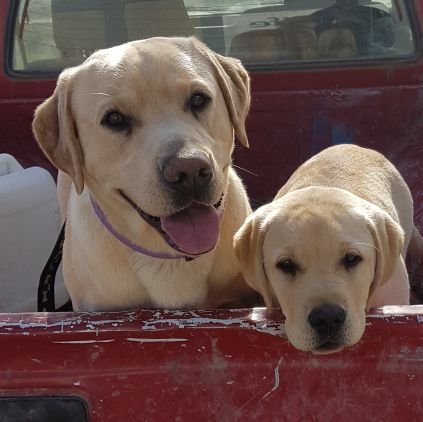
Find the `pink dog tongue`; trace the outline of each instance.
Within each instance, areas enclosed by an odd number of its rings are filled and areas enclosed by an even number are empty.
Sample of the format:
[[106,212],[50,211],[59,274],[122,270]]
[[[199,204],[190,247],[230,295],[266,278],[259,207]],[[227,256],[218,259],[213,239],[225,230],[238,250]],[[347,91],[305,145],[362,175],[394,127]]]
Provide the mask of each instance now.
[[197,255],[207,252],[213,248],[218,240],[219,230],[219,215],[214,207],[197,204],[192,204],[190,207],[170,216],[161,218],[161,227],[182,252],[192,255]]

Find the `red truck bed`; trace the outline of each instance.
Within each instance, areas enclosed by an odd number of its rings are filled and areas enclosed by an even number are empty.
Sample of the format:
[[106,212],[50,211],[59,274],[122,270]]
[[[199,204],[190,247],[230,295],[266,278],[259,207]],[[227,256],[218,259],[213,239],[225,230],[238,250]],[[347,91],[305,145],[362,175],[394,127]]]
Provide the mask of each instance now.
[[0,325],[1,344],[0,355],[0,410],[2,396],[13,397],[73,397],[82,399],[81,408],[88,411],[92,422],[136,420],[151,421],[174,421],[199,420],[239,421],[254,420],[276,421],[333,420],[364,421],[371,420],[420,421],[423,414],[423,306],[376,308],[368,317],[365,335],[359,344],[336,354],[320,356],[298,351],[290,346],[283,334],[283,320],[276,310],[268,314],[263,308],[223,311],[138,311],[121,313],[17,314],[2,315]]

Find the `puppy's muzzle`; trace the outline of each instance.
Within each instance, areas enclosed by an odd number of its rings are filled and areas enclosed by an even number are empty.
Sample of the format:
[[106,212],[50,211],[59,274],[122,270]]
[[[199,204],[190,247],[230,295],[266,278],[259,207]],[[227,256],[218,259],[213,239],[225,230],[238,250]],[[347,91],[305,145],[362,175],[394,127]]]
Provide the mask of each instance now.
[[323,341],[333,339],[337,337],[344,325],[346,318],[346,312],[341,306],[337,305],[326,304],[315,308],[308,314],[308,323]]
[[213,171],[209,160],[204,154],[196,153],[188,156],[171,156],[166,158],[163,162],[161,168],[164,179],[167,184],[171,189],[184,197],[195,199],[203,198],[206,194],[213,176]]

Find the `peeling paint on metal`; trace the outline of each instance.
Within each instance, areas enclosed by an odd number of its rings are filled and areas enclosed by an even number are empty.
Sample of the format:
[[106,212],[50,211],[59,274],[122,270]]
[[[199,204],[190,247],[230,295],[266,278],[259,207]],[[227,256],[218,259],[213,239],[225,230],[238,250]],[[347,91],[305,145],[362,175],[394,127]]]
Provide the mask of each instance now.
[[279,323],[263,321],[254,321],[254,322],[239,318],[222,319],[216,318],[197,317],[185,319],[161,319],[145,321],[142,330],[149,331],[161,329],[163,325],[170,327],[184,328],[199,327],[207,329],[209,325],[214,329],[219,328],[224,328],[230,326],[235,326],[242,329],[254,329],[258,331],[276,336],[285,336],[284,323]]
[[143,328],[144,330],[155,329],[157,324],[164,325],[175,326],[179,328],[191,327],[200,326],[205,326],[209,324],[214,324],[227,326],[234,325],[238,325],[241,327],[245,327],[251,325],[242,319],[224,319],[212,318],[196,317],[198,318],[180,319],[161,319],[150,321],[146,321]]
[[[66,327],[74,328],[76,325],[80,325],[85,322],[80,318],[76,319],[59,321],[54,323],[50,323],[34,322],[27,323],[22,320],[18,322],[0,322],[0,328],[3,328],[9,331],[15,328],[25,329],[40,328],[52,328],[56,327],[60,328],[60,332],[63,332],[63,328]],[[131,320],[132,319],[118,319],[114,320],[108,320],[90,321],[90,323],[85,325],[87,329],[93,330],[96,329],[96,326],[100,326],[106,324],[112,324],[112,326],[116,327]]]
[[[30,328],[44,328],[57,327],[70,326],[76,322],[74,321],[62,321],[55,323],[51,324],[35,323],[25,323],[22,321],[16,323],[4,322],[0,322],[0,328],[7,327],[15,327],[23,329]],[[79,322],[83,322],[80,319]]]
[[189,341],[188,339],[184,338],[126,338],[127,341],[141,343],[152,343],[171,342],[184,342]]
[[[401,316],[408,315],[423,314],[423,305],[414,305],[411,307],[397,306],[391,305],[393,306],[384,306],[380,308],[383,314],[383,316],[392,315]],[[418,315],[418,318],[423,318],[423,315]],[[377,317],[380,315],[372,315],[372,317]]]
[[106,340],[80,340],[60,341],[53,341],[53,343],[58,344],[84,344],[103,343],[110,343],[115,341],[115,339],[108,339]]

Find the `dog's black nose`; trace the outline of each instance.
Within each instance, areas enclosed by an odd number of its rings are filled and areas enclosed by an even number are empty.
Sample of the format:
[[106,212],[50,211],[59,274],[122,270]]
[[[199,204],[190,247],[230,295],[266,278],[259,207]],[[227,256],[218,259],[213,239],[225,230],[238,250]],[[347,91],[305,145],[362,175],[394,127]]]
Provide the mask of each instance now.
[[344,323],[346,318],[346,312],[342,307],[338,305],[333,305],[327,304],[315,308],[309,313],[308,317],[308,321],[311,327],[320,335],[331,336],[335,334],[340,330]]
[[183,194],[190,194],[195,195],[202,192],[209,184],[213,176],[213,172],[209,161],[206,156],[198,153],[187,157],[173,156],[164,161],[162,168],[164,178],[171,187]]

